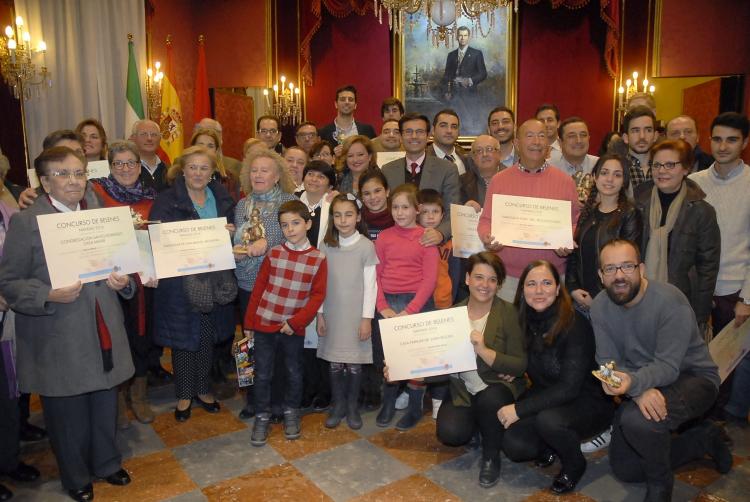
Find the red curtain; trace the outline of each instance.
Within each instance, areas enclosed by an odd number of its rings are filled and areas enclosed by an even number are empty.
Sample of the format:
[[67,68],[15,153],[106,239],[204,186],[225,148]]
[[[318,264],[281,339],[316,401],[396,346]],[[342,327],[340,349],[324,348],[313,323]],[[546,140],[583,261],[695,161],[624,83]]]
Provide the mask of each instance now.
[[[348,16],[353,12],[359,15],[373,14],[374,4],[373,0],[303,0],[301,9],[300,32],[303,36],[300,48],[300,52],[303,60],[302,73],[302,78],[307,85],[313,85],[312,72],[311,41],[321,26],[322,20],[322,7],[325,6],[329,13],[336,17],[341,18]],[[607,33],[603,55],[607,70],[611,78],[615,79],[618,73],[619,65],[619,0],[600,0],[600,17],[607,26]],[[591,0],[548,0],[553,8],[565,7],[569,9],[579,9],[588,4]],[[537,4],[544,0],[523,0],[528,4]]]

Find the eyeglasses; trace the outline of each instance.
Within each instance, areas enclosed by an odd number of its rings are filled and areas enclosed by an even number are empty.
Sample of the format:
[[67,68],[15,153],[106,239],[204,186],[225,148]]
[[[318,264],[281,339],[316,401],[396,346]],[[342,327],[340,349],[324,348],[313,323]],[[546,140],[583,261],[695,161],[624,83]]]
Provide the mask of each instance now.
[[612,276],[616,274],[619,269],[626,275],[631,275],[639,265],[635,263],[630,262],[628,263],[624,263],[618,266],[613,264],[605,266],[601,268],[602,273],[606,276]]
[[314,133],[310,132],[311,133],[299,133],[295,136],[298,138],[303,139],[308,139],[308,140],[313,138],[318,134]]
[[68,178],[74,180],[74,181],[79,180],[85,180],[87,177],[87,171],[77,171],[73,172],[65,171],[53,171],[48,174],[49,178],[50,177],[65,179]]
[[424,129],[419,129],[415,130],[411,129],[407,129],[403,131],[403,135],[406,136],[426,136],[428,132]]
[[663,168],[671,172],[677,166],[681,164],[681,161],[672,162],[672,161],[662,163],[658,162],[651,162],[650,165],[653,170],[659,170]]
[[139,163],[138,161],[134,160],[120,161],[122,160],[117,160],[112,162],[111,166],[115,169],[125,169],[126,167],[132,169],[136,167]]
[[273,135],[277,134],[278,130],[276,129],[259,129],[258,132],[259,134],[264,135]]
[[140,132],[136,135],[141,138],[155,138],[153,139],[160,137],[160,133],[156,132],[147,132],[143,131],[145,132]]
[[491,154],[494,152],[499,151],[499,149],[494,147],[490,147],[482,148],[478,147],[474,149],[473,148],[473,153],[479,154],[480,155],[487,154]]

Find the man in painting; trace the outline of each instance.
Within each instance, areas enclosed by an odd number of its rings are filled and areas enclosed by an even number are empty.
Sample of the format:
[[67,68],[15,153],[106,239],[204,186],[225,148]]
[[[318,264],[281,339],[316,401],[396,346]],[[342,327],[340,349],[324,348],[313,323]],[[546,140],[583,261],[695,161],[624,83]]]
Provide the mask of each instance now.
[[442,95],[447,102],[466,93],[476,94],[478,85],[488,77],[482,51],[469,46],[470,34],[469,27],[462,26],[457,29],[458,48],[449,53],[446,60],[445,71],[441,83]]

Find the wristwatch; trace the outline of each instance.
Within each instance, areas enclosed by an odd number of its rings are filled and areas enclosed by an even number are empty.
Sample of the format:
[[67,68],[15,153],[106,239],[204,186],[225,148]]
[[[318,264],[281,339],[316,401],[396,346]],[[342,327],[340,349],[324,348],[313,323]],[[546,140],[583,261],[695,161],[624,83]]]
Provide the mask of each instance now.
[[744,303],[742,304],[750,306],[750,298],[746,299],[741,297],[738,297],[738,301]]

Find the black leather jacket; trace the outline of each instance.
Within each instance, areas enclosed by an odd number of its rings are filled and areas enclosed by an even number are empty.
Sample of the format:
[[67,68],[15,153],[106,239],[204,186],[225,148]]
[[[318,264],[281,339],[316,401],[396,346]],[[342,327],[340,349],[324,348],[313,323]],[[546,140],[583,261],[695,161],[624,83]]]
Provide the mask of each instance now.
[[[714,208],[705,200],[705,194],[694,181],[686,178],[687,194],[669,237],[668,250],[668,282],[679,288],[690,301],[699,324],[707,322],[711,312],[714,291],[719,269],[721,245],[719,228]],[[643,237],[641,251],[645,261],[646,251],[650,236],[649,219],[653,181],[648,181],[638,186],[635,191],[636,205],[642,213],[644,224]]]
[[[585,219],[582,213],[577,226],[579,230],[576,240],[577,248],[567,257],[565,282],[569,292],[584,288],[584,270],[592,270],[596,272],[599,268],[598,251],[609,241],[616,238],[631,240],[640,246],[643,230],[643,222],[640,211],[633,205],[623,210],[619,208],[615,210],[620,213],[618,225],[612,228],[608,225],[598,225],[595,230],[597,232],[595,240],[597,250],[595,263],[583,263],[581,245],[585,235],[592,227],[596,220],[596,211],[591,211]],[[595,291],[588,291],[592,298],[602,289],[600,288]]]

